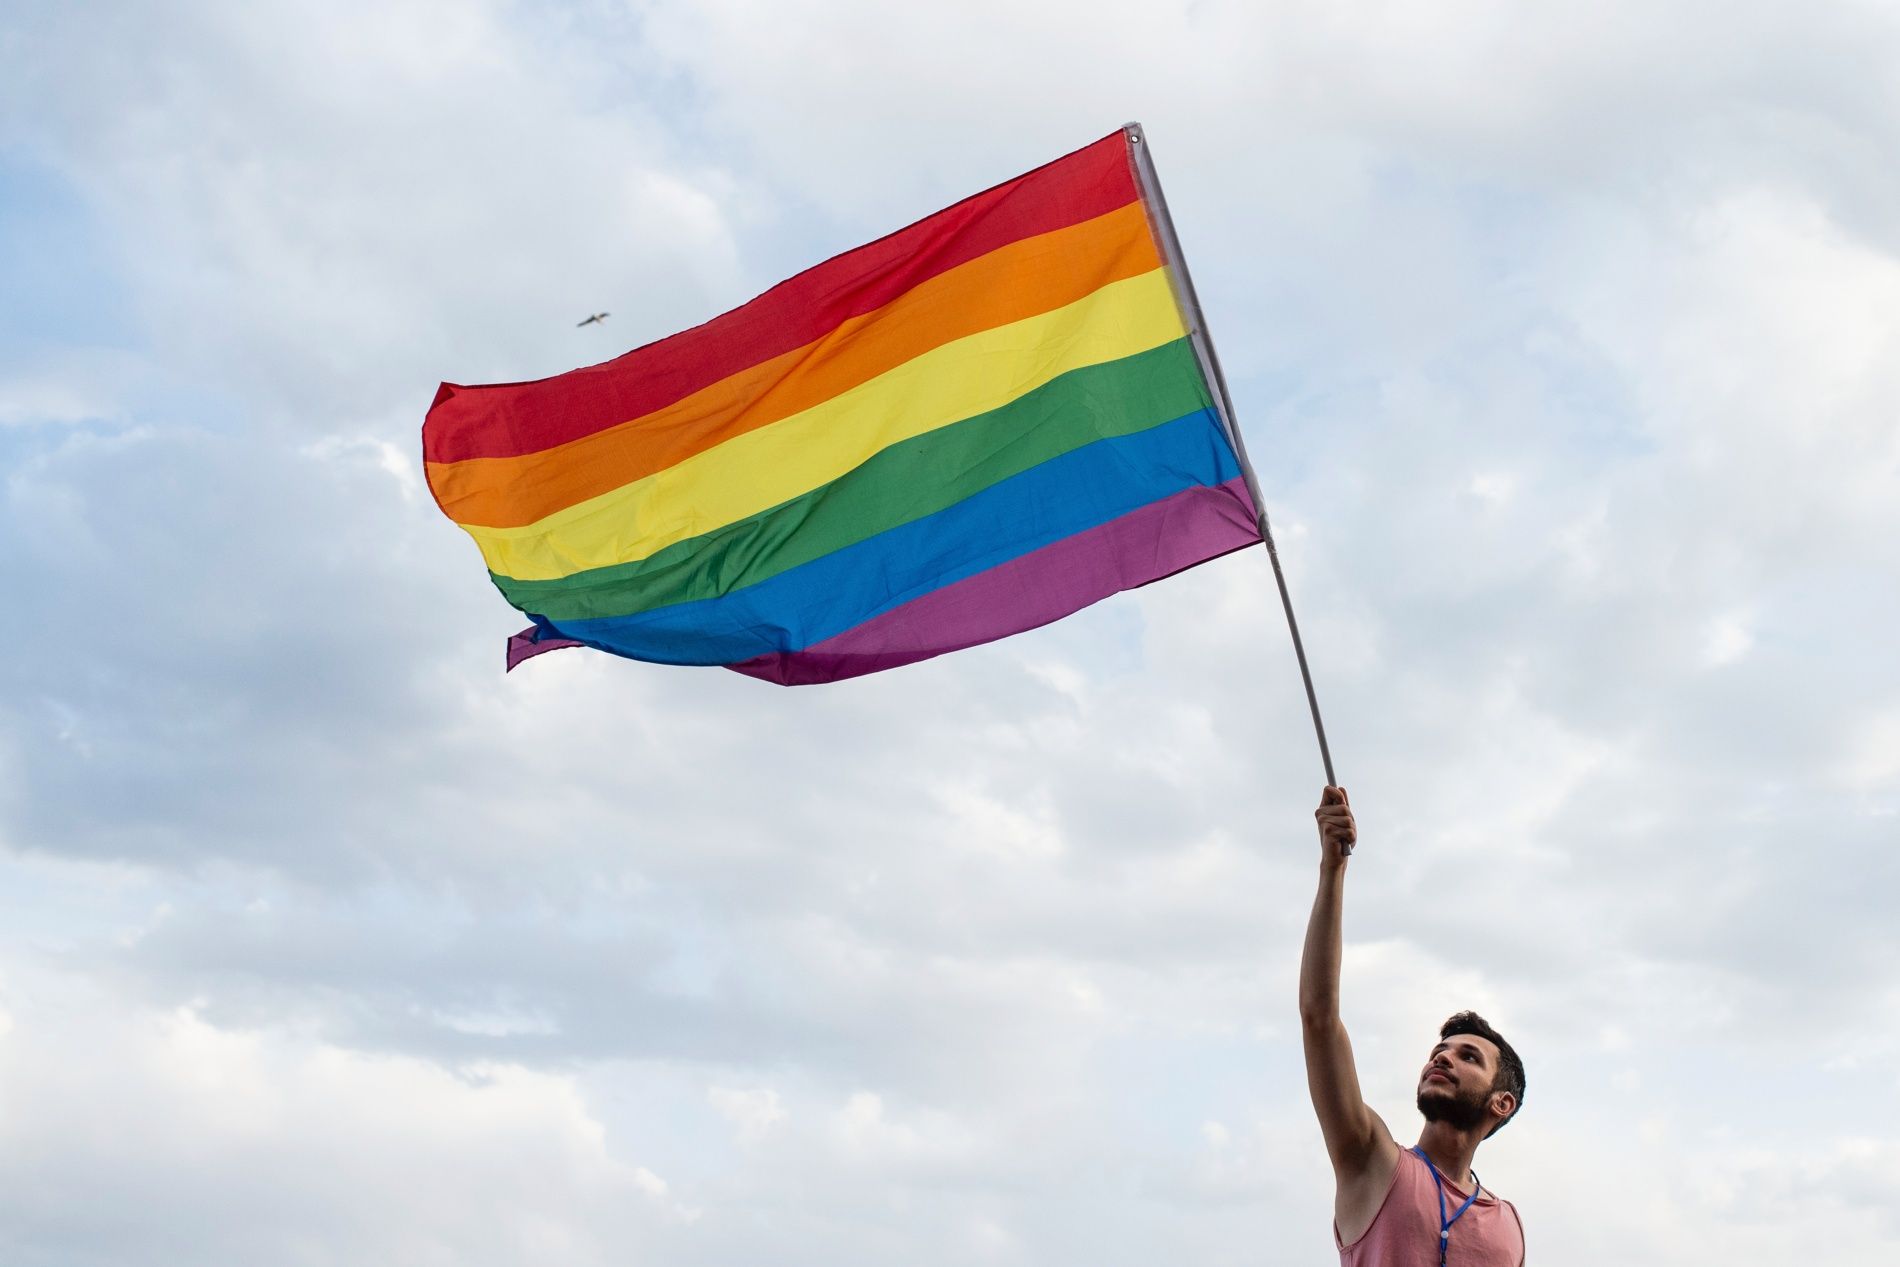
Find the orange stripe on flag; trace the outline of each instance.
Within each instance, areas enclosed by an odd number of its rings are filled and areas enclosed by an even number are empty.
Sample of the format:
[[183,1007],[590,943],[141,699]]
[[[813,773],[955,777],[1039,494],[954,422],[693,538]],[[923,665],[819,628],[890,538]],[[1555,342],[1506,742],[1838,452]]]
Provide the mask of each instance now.
[[1069,227],[1014,242],[926,281],[874,312],[851,319],[812,343],[730,376],[660,410],[554,447],[523,456],[426,463],[429,483],[446,514],[463,525],[503,528],[529,525],[554,512],[639,480],[732,439],[802,412],[947,342],[1063,307],[1106,285],[1151,271],[1161,264],[1139,202]]

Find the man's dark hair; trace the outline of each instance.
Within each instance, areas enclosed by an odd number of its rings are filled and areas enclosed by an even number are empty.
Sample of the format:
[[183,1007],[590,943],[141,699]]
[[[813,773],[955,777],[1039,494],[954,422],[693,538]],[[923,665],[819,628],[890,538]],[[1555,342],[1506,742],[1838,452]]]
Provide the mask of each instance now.
[[1499,1064],[1490,1092],[1508,1092],[1515,1098],[1512,1113],[1487,1132],[1486,1139],[1508,1123],[1522,1105],[1525,1093],[1526,1077],[1523,1062],[1511,1044],[1479,1015],[1471,1011],[1464,1011],[1451,1016],[1440,1029],[1441,1041],[1457,1035],[1469,1035],[1483,1038],[1495,1045],[1499,1053]]

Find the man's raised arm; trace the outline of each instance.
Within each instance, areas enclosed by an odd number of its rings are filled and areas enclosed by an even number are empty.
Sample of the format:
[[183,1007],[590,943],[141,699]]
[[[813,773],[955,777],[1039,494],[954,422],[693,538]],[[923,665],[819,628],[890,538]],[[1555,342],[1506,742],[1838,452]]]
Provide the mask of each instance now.
[[1328,786],[1316,814],[1323,848],[1319,884],[1306,935],[1300,971],[1300,1012],[1309,1089],[1336,1177],[1336,1216],[1341,1237],[1349,1244],[1372,1221],[1397,1161],[1397,1146],[1383,1121],[1364,1103],[1349,1039],[1340,1015],[1343,897],[1347,852],[1356,838],[1356,829],[1344,789]]

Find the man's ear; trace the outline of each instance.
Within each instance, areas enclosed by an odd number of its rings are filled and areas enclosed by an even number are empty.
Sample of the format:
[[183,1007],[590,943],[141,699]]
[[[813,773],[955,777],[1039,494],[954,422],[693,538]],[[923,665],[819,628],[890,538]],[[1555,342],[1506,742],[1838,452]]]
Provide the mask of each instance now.
[[1489,1108],[1498,1123],[1507,1120],[1515,1110],[1517,1103],[1515,1096],[1511,1092],[1501,1091],[1492,1093],[1489,1103]]

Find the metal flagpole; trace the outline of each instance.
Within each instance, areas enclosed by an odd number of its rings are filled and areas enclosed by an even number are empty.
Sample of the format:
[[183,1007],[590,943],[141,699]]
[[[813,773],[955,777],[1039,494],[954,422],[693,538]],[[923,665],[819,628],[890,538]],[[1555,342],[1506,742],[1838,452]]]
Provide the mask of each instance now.
[[1305,652],[1258,482],[1236,421],[1229,392],[1183,256],[1142,128],[1132,121],[1124,127],[1137,176],[1178,304],[1187,321],[1189,337],[1205,377],[1214,390],[1216,412],[1239,461],[1246,484],[1257,511],[1259,529],[1273,569],[1312,716],[1328,785],[1337,786],[1325,733]]

